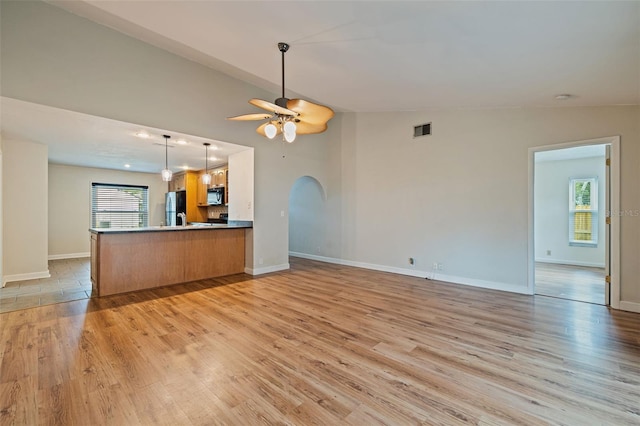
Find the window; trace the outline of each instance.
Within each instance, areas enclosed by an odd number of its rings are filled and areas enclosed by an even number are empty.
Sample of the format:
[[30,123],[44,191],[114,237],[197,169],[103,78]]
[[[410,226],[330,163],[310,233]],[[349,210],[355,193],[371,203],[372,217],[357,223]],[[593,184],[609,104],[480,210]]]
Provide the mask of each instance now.
[[142,186],[92,183],[92,222],[91,226],[94,228],[129,228],[144,227],[148,226],[148,186]]
[[569,245],[574,246],[589,246],[593,247],[597,246],[598,222],[598,208],[597,195],[598,191],[596,178],[590,178],[578,179],[570,178],[569,195]]

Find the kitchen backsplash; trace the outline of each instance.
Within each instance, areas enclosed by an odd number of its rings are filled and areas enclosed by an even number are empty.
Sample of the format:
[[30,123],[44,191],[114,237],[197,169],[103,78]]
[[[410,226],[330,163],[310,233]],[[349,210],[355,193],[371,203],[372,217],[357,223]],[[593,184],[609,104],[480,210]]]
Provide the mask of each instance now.
[[208,218],[218,218],[221,212],[222,213],[228,213],[228,207],[226,206],[208,206]]

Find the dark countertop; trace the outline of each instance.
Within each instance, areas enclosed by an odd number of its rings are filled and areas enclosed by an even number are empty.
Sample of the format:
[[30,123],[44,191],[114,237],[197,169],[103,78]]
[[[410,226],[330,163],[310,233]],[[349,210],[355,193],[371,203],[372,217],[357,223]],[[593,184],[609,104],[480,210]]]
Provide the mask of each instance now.
[[228,221],[228,223],[192,223],[186,226],[153,226],[137,228],[90,228],[89,231],[95,234],[106,234],[129,233],[152,232],[168,232],[194,230],[211,230],[230,229],[253,228],[253,221]]

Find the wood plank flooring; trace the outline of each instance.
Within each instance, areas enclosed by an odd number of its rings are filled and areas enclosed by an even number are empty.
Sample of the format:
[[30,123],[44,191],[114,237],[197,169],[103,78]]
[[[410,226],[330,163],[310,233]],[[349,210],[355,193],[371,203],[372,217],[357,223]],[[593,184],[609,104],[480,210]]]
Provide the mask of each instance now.
[[604,268],[600,268],[536,262],[535,268],[535,290],[536,294],[573,300],[590,303],[605,304],[605,273]]
[[257,277],[241,275],[116,296],[75,301],[0,314],[0,425],[242,425],[265,424],[328,425],[423,424],[544,425],[640,425],[640,315],[606,309],[602,306],[545,297],[517,295],[293,258],[291,270]]

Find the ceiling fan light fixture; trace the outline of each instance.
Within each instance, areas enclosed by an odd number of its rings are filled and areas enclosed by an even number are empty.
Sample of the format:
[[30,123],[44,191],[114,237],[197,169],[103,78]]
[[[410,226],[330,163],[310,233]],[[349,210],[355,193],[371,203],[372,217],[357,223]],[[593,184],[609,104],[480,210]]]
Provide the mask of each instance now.
[[277,130],[276,126],[272,123],[270,123],[264,128],[265,134],[269,139],[273,139],[276,135],[277,134]]
[[256,129],[257,133],[272,139],[282,131],[285,140],[292,143],[298,134],[311,134],[324,132],[327,128],[327,123],[334,115],[334,111],[329,107],[301,99],[288,99],[285,95],[285,53],[289,50],[290,44],[281,41],[277,46],[281,53],[282,63],[282,92],[280,97],[276,99],[274,103],[255,98],[248,100],[250,104],[269,112],[269,114],[252,113],[230,117],[226,119],[238,121],[268,120]]
[[287,142],[291,143],[295,140],[296,136],[296,133],[294,132],[284,132],[284,138]]
[[296,124],[292,121],[286,121],[283,128],[284,133],[293,133],[295,136],[296,130]]

